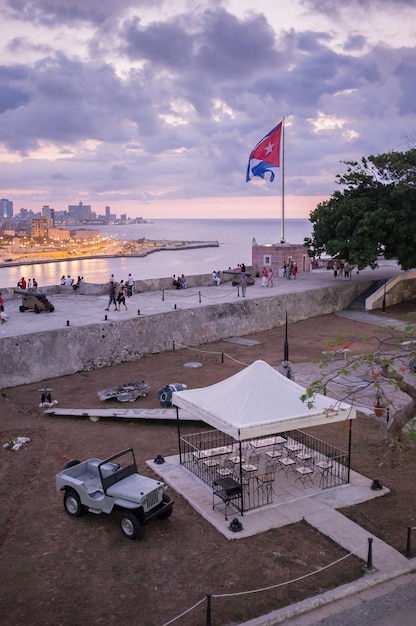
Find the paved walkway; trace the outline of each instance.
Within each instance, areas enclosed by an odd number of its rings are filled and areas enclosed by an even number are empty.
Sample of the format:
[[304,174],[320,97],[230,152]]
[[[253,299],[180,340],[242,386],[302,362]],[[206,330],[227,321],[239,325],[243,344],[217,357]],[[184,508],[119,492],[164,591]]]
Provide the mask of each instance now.
[[[83,326],[111,321],[122,321],[139,316],[148,316],[168,312],[175,308],[180,309],[198,308],[203,305],[233,302],[242,299],[241,290],[228,282],[219,286],[197,287],[181,290],[150,291],[135,294],[130,298],[126,299],[128,310],[114,311],[113,307],[107,312],[108,296],[88,296],[75,293],[69,286],[67,294],[56,294],[47,297],[56,309],[53,313],[43,312],[37,315],[32,311],[19,312],[20,297],[5,302],[5,311],[8,316],[8,321],[0,326],[0,338],[38,332],[44,332],[67,326]],[[341,287],[346,281],[339,279],[334,281],[332,272],[324,269],[321,269],[298,275],[296,280],[275,279],[274,288],[261,288],[261,280],[257,279],[255,285],[247,288],[246,299],[275,296],[279,294],[297,293],[329,286]],[[379,268],[375,270],[367,269],[353,275],[352,281],[381,280],[395,276],[401,272],[394,262],[382,262]]]

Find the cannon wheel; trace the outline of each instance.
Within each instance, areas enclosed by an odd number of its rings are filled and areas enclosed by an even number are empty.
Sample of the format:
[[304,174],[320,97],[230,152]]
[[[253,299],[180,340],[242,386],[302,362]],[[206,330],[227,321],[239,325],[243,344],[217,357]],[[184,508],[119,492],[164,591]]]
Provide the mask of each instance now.
[[19,306],[19,311],[23,313],[23,311],[24,313],[26,309],[27,308],[22,305]]
[[39,308],[37,304],[36,303],[34,307],[34,311],[36,314],[40,314],[41,310]]

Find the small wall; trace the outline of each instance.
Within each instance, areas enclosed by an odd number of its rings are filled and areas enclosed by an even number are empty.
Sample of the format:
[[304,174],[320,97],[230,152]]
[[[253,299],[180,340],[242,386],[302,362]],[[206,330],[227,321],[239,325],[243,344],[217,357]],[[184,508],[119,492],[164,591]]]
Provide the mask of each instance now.
[[394,277],[387,281],[386,284],[378,289],[365,300],[365,309],[370,310],[381,309],[383,306],[384,297],[386,306],[392,306],[401,302],[411,300],[416,298],[416,271],[410,271],[405,274],[401,274]]
[[[100,284],[88,283],[84,282],[75,292],[72,286],[51,285],[39,288],[35,290],[46,295],[74,293],[81,295],[90,295],[92,296],[108,294],[109,288],[109,283]],[[158,291],[172,289],[173,279],[172,277],[138,280],[134,281],[136,292]],[[187,276],[188,287],[209,286],[213,284],[211,274],[207,274]],[[14,293],[14,287],[8,287],[0,290],[4,300],[8,300],[21,297]],[[221,282],[230,282],[234,279],[233,275],[221,274]],[[255,268],[251,267],[246,267],[247,271],[255,274]]]
[[171,350],[174,344],[192,347],[226,338],[235,335],[237,329],[240,336],[285,325],[286,310],[290,323],[344,309],[371,285],[372,281],[356,283],[348,281],[342,287],[338,285],[292,294],[280,294],[276,296],[242,300],[232,303],[213,304],[186,310],[175,310],[165,313],[138,317],[124,321],[107,321],[81,327],[68,327],[44,332],[0,338],[0,351],[8,357],[2,361],[2,387],[6,388],[117,364],[128,361],[135,361],[147,355]]

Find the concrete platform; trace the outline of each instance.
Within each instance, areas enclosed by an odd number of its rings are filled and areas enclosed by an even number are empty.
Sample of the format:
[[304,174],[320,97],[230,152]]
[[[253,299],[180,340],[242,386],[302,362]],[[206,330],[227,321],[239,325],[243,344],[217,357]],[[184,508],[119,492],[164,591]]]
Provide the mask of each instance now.
[[[304,520],[348,551],[354,553],[365,562],[367,558],[368,539],[373,538],[373,559],[374,567],[381,570],[404,566],[408,562],[404,556],[339,513],[337,509],[357,504],[384,495],[390,491],[385,488],[374,492],[370,487],[373,481],[351,470],[351,483],[322,490],[317,486],[304,486],[293,477],[279,473],[274,484],[273,503],[246,512],[241,516],[239,512],[229,513],[227,521],[221,512],[213,509],[213,497],[211,488],[190,471],[179,464],[179,455],[165,457],[165,463],[160,465],[151,460],[147,460],[147,465],[190,504],[197,512],[227,538],[234,540],[251,536],[276,528]],[[238,532],[232,532],[229,527],[231,521],[234,517],[238,518],[244,528]]]

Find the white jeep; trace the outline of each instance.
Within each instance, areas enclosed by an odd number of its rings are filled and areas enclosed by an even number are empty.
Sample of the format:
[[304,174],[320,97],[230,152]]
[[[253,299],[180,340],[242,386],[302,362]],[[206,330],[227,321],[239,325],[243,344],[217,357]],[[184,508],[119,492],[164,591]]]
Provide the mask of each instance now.
[[172,512],[173,501],[165,492],[167,488],[166,484],[148,477],[138,474],[133,448],[128,448],[104,460],[94,458],[81,462],[77,460],[69,461],[56,476],[56,490],[64,494],[63,502],[65,509],[70,516],[77,517],[87,511],[97,514],[117,511],[119,515],[121,531],[127,539],[136,539],[140,534],[141,525],[157,517],[164,519],[168,518]]

